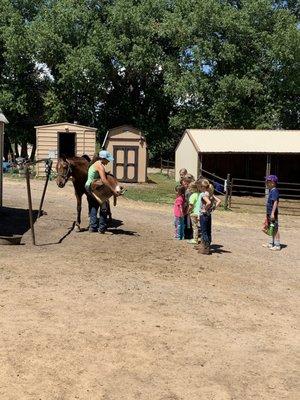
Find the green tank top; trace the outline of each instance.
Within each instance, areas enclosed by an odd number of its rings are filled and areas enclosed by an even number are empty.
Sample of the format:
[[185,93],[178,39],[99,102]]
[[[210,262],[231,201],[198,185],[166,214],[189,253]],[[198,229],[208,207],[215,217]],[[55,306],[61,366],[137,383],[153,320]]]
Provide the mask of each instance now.
[[90,186],[93,181],[100,178],[99,172],[95,169],[94,164],[93,164],[89,167],[88,172],[88,178],[86,182],[85,186]]

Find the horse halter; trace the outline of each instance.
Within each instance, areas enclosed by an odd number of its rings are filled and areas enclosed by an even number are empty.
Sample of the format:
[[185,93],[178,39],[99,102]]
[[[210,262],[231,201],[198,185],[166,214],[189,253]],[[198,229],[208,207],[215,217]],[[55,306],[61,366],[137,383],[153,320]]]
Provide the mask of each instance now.
[[57,177],[62,177],[60,178],[64,179],[64,183],[65,185],[68,180],[72,172],[71,166],[69,162],[66,159],[65,163],[66,161],[68,168],[67,166],[67,171],[64,173],[57,173]]

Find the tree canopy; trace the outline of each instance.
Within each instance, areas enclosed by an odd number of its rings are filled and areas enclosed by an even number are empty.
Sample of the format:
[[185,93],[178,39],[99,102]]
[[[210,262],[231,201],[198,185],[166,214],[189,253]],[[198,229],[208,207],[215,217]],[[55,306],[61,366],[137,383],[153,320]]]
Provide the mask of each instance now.
[[153,156],[173,150],[179,136],[185,128],[245,128],[288,129],[299,128],[300,43],[299,20],[299,5],[298,1],[245,0],[15,0],[2,0],[0,6],[0,105],[11,122],[8,129],[11,142],[34,142],[34,125],[69,120],[97,127],[100,137],[111,127],[123,124],[133,124],[146,134]]

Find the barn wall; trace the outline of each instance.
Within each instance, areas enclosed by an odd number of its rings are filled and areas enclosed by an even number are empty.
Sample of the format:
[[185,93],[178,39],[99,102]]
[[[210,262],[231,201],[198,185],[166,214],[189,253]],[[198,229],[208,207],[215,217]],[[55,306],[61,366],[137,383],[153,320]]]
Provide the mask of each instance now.
[[[76,155],[81,156],[85,154],[92,158],[95,152],[96,142],[96,136],[95,131],[91,131],[86,128],[70,125],[63,124],[59,125],[51,126],[46,126],[37,128],[36,133],[37,146],[36,155],[36,160],[50,157],[49,156],[49,150],[58,151],[58,132],[66,132],[66,126],[69,130],[69,133],[76,133]],[[44,163],[39,163],[41,164],[37,164],[37,176],[45,176]],[[57,167],[56,166],[57,158],[53,158],[53,168]]]
[[187,169],[188,173],[191,173],[194,177],[198,177],[199,167],[199,160],[198,153],[189,137],[187,133],[185,133],[175,153],[175,177],[176,181],[179,181],[179,170],[183,168]]
[[[256,154],[202,154],[202,165],[204,169],[225,179],[227,174],[230,173],[232,177],[237,178],[247,179],[264,180],[266,172],[266,167],[267,155],[255,153]],[[278,175],[279,181],[299,183],[299,176],[300,154],[273,154],[271,157],[271,173]]]

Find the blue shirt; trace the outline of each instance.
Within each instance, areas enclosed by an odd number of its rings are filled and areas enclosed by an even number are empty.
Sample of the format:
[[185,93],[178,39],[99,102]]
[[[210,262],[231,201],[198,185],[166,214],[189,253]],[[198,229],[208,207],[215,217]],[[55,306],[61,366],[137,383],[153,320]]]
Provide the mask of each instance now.
[[[275,201],[279,201],[279,190],[275,187],[269,191],[269,193],[268,198],[266,206],[267,215],[271,215],[272,213],[272,211],[273,205]],[[278,208],[277,206],[274,215],[275,213],[275,218],[277,217],[278,213]]]

